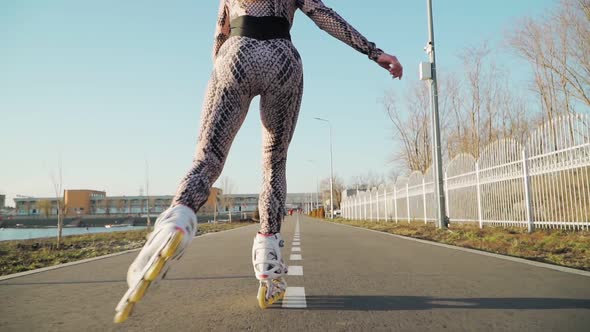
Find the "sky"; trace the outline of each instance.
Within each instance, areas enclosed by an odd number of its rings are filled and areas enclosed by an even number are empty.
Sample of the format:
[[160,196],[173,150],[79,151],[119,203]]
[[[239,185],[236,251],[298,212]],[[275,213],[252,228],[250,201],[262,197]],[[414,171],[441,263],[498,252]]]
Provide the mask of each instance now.
[[[182,176],[190,167],[198,135],[201,105],[212,66],[211,53],[218,3],[212,0],[125,0],[82,1],[72,0],[5,0],[0,2],[0,189],[11,206],[16,195],[43,197],[55,195],[52,176],[58,173],[61,159],[64,188],[105,190],[108,195],[136,195],[145,190],[148,179],[150,195],[173,195]],[[388,90],[402,96],[418,78],[418,63],[428,59],[423,49],[427,41],[426,1],[374,0],[370,1],[324,0],[325,4],[333,8],[359,31],[385,51],[397,56],[404,67],[404,80],[392,80],[388,73],[365,56],[320,30],[301,12],[297,13],[291,34],[304,62],[305,89],[300,117],[289,151],[287,174],[288,192],[314,192],[318,181],[330,175],[329,134],[327,124],[313,119],[317,117],[328,119],[332,126],[334,173],[350,185],[353,176],[369,173],[388,174],[393,169],[390,160],[397,147],[392,139],[393,127],[380,102]],[[501,53],[500,57],[513,75],[515,86],[525,89],[528,65],[500,49],[504,35],[524,17],[537,17],[554,9],[558,0],[500,0],[496,1],[434,0],[435,41],[439,74],[462,71],[458,56],[464,48],[487,41]],[[258,193],[261,185],[261,126],[257,98],[252,103],[246,120],[234,142],[221,177],[227,177],[234,185],[233,193]]]

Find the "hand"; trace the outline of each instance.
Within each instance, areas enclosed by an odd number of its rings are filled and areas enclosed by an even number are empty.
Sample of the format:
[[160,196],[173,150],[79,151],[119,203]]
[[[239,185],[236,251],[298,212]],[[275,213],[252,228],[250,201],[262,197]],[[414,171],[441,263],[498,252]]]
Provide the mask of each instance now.
[[403,75],[403,68],[401,64],[395,56],[390,55],[385,52],[378,57],[377,62],[380,66],[388,70],[393,77],[393,78],[397,78],[401,79]]

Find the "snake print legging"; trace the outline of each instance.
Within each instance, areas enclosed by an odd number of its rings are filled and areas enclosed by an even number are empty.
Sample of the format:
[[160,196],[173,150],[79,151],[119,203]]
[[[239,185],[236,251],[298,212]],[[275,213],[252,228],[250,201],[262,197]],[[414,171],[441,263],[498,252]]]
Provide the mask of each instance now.
[[219,50],[204,100],[198,144],[192,167],[179,186],[173,205],[183,204],[196,211],[207,201],[211,187],[220,175],[231,145],[246,116],[251,101],[255,96],[260,95],[260,111],[263,128],[263,180],[261,193],[259,197],[260,233],[274,233],[279,232],[284,213],[286,194],[286,172],[287,152],[295,127],[300,107],[303,87],[303,77],[301,60],[297,51],[289,40],[275,39],[263,41],[244,37],[230,37]]

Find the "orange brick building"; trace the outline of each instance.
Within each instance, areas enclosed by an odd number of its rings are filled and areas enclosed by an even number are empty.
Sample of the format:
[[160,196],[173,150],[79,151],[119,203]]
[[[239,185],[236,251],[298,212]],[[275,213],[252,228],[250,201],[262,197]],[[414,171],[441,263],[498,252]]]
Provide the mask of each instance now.
[[[66,215],[70,217],[89,215],[128,215],[147,214],[149,209],[150,214],[158,214],[162,212],[172,204],[173,195],[145,196],[107,196],[105,191],[77,189],[76,190],[64,190],[64,200],[66,208]],[[58,211],[56,198],[16,197],[15,202],[17,215],[24,216],[56,216]],[[221,190],[217,188],[212,188],[208,199],[204,206],[198,211],[201,213],[213,213]]]

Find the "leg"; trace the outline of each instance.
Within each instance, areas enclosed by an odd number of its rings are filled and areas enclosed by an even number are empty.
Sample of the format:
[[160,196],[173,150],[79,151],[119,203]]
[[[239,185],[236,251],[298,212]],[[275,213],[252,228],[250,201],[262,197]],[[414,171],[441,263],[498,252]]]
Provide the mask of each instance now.
[[288,148],[294,132],[301,102],[303,82],[301,75],[299,80],[295,80],[295,86],[283,87],[261,97],[261,115],[263,127],[263,183],[259,201],[260,221],[260,233],[279,233],[283,218],[287,191],[286,176],[286,168]]
[[261,95],[261,115],[263,127],[263,185],[259,200],[260,222],[260,230],[254,239],[252,256],[255,273],[257,278],[260,282],[259,291],[257,297],[261,308],[267,307],[284,296],[287,285],[284,278],[288,268],[282,257],[281,249],[283,242],[279,233],[284,215],[285,202],[287,193],[286,182],[286,167],[288,147],[294,131],[300,107],[303,83],[301,66],[297,56],[292,58],[286,57],[276,57],[285,60],[283,64],[275,66],[278,72],[268,76],[275,79],[270,84],[271,88]]
[[200,133],[193,164],[187,175],[183,178],[173,201],[173,205],[181,204],[189,207],[196,212],[207,200],[210,192],[210,188],[217,179],[222,171],[229,150],[234,139],[246,116],[252,97],[244,93],[237,84],[235,80],[227,81],[227,75],[232,75],[227,68],[216,68],[211,78],[203,108]]
[[131,315],[134,305],[141,300],[151,284],[160,280],[167,272],[171,263],[178,260],[192,240],[197,227],[196,212],[207,200],[210,188],[221,172],[232,142],[244,119],[252,98],[241,89],[240,83],[228,66],[216,66],[210,80],[203,108],[201,127],[196,155],[192,168],[181,184],[172,206],[158,217],[154,226],[154,230],[149,236],[148,240],[128,270],[127,279],[129,288],[116,308],[115,322],[123,322]]

